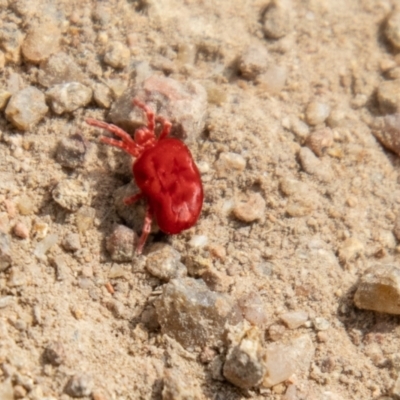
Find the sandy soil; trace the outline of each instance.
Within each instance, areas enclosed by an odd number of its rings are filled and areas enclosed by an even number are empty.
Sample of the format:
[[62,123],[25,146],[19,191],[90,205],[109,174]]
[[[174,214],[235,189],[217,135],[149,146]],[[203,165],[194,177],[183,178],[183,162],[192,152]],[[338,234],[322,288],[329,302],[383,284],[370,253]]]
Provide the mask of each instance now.
[[[0,21],[14,24],[24,37],[32,24],[53,20],[62,32],[57,51],[64,51],[81,67],[89,86],[103,81],[113,87],[113,97],[136,82],[134,67],[112,68],[103,59],[108,43],[117,40],[129,48],[129,59],[147,63],[153,71],[181,82],[196,81],[206,88],[209,96],[204,130],[189,146],[202,172],[205,200],[201,218],[193,228],[176,236],[152,235],[149,242],[162,241],[179,251],[192,276],[200,264],[209,266],[217,283],[213,289],[229,295],[235,301],[255,291],[266,319],[259,325],[265,347],[274,340],[272,332],[281,331],[280,343],[304,334],[310,335],[316,352],[308,369],[271,388],[241,389],[211,373],[212,359],[227,348],[184,348],[163,334],[156,323],[149,323],[148,312],[164,285],[144,269],[147,253],[131,262],[112,262],[105,243],[115,224],[123,222],[114,207],[114,191],[131,180],[127,157],[98,143],[99,131],[84,124],[85,117],[107,119],[108,112],[94,101],[75,111],[58,115],[49,110],[37,124],[21,132],[0,113],[0,229],[11,239],[12,265],[0,273],[0,391],[5,399],[69,399],[68,383],[73,376],[80,377],[83,398],[106,399],[159,399],[168,376],[164,369],[180,371],[183,382],[192,388],[192,397],[179,393],[166,398],[243,399],[388,399],[400,368],[398,317],[356,309],[352,298],[361,273],[375,263],[398,263],[399,251],[393,228],[400,200],[398,179],[399,158],[380,146],[370,130],[375,118],[382,114],[374,97],[387,69],[400,61],[382,35],[382,26],[396,2],[387,0],[296,0],[283,4],[283,15],[277,17],[284,33],[280,39],[267,38],[263,29],[263,14],[269,1],[193,0],[128,1],[1,0]],[[78,211],[69,211],[57,204],[51,195],[55,185],[69,177],[88,184],[90,195],[87,205],[95,210],[94,222],[81,232],[77,227]],[[0,86],[12,93],[32,84],[45,93],[37,78],[42,66],[22,59],[6,60],[0,74]],[[89,149],[85,165],[70,169],[62,167],[56,158],[59,140],[79,133]],[[247,223],[230,211],[239,199],[244,201],[256,193],[262,196],[261,215]],[[306,311],[307,323],[295,329],[285,328],[279,316],[289,311]],[[222,153],[236,153],[246,164],[223,174],[220,159]],[[251,60],[245,57],[248,48],[267,49],[266,65],[256,57],[256,69],[246,76]],[[40,240],[56,233],[56,244],[40,259],[34,254]],[[70,233],[79,233],[80,248],[71,252],[63,244]],[[306,111],[310,102],[317,102],[316,126]],[[316,328],[316,317],[329,322],[321,331]],[[320,132],[313,145],[307,136]],[[196,248],[198,237],[208,243]],[[329,113],[320,118],[319,106]]]

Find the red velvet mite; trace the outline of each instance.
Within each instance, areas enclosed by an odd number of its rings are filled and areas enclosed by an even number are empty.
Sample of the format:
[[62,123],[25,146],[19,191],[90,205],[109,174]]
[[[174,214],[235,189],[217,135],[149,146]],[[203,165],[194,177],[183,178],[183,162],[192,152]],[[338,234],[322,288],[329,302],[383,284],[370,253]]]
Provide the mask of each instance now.
[[[176,234],[193,226],[199,218],[203,202],[203,190],[200,175],[197,167],[187,146],[180,140],[168,137],[171,129],[171,122],[160,116],[156,116],[152,109],[135,97],[133,104],[145,112],[147,119],[147,125],[136,130],[133,138],[126,132],[115,125],[88,118],[86,122],[90,125],[105,129],[115,135],[122,140],[106,137],[101,137],[101,142],[120,148],[135,158],[132,168],[134,177],[141,192],[123,200],[127,206],[142,198],[147,200],[146,214],[142,232],[137,249],[137,254],[141,253],[151,229],[151,224],[154,217],[160,229],[167,234]],[[155,132],[156,121],[162,124],[162,130],[157,139]]]

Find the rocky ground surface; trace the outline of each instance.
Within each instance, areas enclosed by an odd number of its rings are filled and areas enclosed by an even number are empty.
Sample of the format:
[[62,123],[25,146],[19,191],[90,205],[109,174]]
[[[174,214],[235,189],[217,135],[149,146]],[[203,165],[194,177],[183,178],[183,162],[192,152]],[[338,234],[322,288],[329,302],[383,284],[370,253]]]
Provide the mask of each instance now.
[[[252,399],[297,400],[400,399],[400,185],[400,15],[394,0],[261,0],[242,1],[180,0],[0,0],[0,399],[47,400],[78,398],[98,400],[131,399]],[[123,199],[137,191],[131,172],[131,157],[99,141],[106,132],[85,123],[86,117],[112,122],[131,133],[145,121],[142,112],[132,106],[131,99],[136,96],[173,123],[173,135],[187,142],[201,173],[205,195],[203,210],[197,225],[179,235],[165,236],[155,225],[142,255],[133,253],[144,218],[145,202],[125,207]]]

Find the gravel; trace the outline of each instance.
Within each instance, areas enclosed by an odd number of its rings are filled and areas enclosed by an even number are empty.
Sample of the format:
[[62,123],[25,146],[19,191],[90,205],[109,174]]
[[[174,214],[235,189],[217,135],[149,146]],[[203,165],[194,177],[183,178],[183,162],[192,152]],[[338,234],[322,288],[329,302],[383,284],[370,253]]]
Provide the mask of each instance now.
[[265,46],[259,45],[254,45],[245,49],[240,59],[239,64],[239,70],[242,77],[249,80],[253,80],[259,75],[266,70],[270,58],[268,51]]
[[321,124],[329,117],[331,109],[329,105],[327,103],[319,101],[311,101],[307,106],[305,113],[307,123],[312,126]]
[[75,179],[66,179],[58,183],[52,191],[52,196],[54,201],[62,207],[69,211],[77,211],[81,206],[89,203],[90,199],[90,187],[88,182]]
[[263,218],[265,211],[266,203],[263,197],[258,193],[250,193],[244,201],[239,200],[235,201],[235,204],[233,209],[233,213],[236,218],[244,222],[249,223]]
[[12,95],[5,110],[5,114],[8,120],[17,128],[24,131],[28,130],[35,125],[44,117],[48,110],[45,100],[44,94],[39,90],[32,86],[30,86],[17,92],[16,94]]
[[386,313],[400,315],[400,268],[396,265],[381,265],[377,264],[367,269],[362,276],[358,285],[357,290],[354,296],[354,301],[357,307],[364,309],[377,311],[382,313]]
[[85,75],[82,70],[74,60],[70,56],[63,52],[59,52],[49,57],[49,59],[40,63],[40,68],[38,72],[38,82],[43,86],[47,88],[58,84],[72,82],[76,82],[85,83],[86,79]]
[[78,373],[71,377],[66,386],[65,391],[69,395],[74,398],[81,398],[86,396],[90,396],[93,390],[94,386],[93,378],[89,375],[85,373]]
[[9,235],[5,233],[1,232],[0,233],[0,272],[6,270],[11,265],[12,261],[11,241]]
[[92,99],[93,93],[92,89],[78,82],[69,82],[52,86],[46,93],[46,97],[53,112],[57,114],[69,113],[87,105]]
[[149,249],[149,253],[146,259],[146,268],[148,272],[160,279],[167,282],[175,278],[184,277],[187,275],[187,271],[185,265],[180,262],[181,256],[179,253],[170,246],[163,244],[158,244],[153,246]]
[[168,335],[176,340],[186,347],[198,345],[203,346],[217,343],[221,340],[224,333],[226,323],[237,324],[241,319],[236,310],[233,301],[228,295],[216,293],[209,290],[202,280],[196,280],[192,278],[181,278],[172,280],[164,286],[162,295],[156,303],[156,309],[162,332]]
[[245,337],[241,339],[239,343],[231,346],[226,357],[226,360],[223,366],[223,374],[226,379],[234,385],[244,389],[248,389],[252,387],[257,386],[262,382],[266,370],[264,360],[264,354],[260,338],[260,332],[254,328],[246,332]]
[[29,30],[27,35],[25,38],[21,48],[24,58],[29,62],[37,64],[47,59],[52,54],[58,51],[61,36],[61,32],[58,25],[48,20],[47,22],[32,26]]
[[194,142],[200,135],[204,127],[207,102],[207,97],[206,90],[198,83],[193,81],[185,83],[180,82],[171,78],[162,77],[157,75],[152,75],[136,87],[127,89],[114,103],[111,108],[109,116],[112,122],[126,130],[132,132],[141,125],[146,124],[142,111],[137,108],[132,106],[132,98],[137,97],[150,106],[155,110],[156,114],[163,116],[173,123],[171,134],[183,139],[189,143]]
[[377,97],[381,112],[384,114],[391,114],[400,112],[400,80],[392,80],[388,81],[384,81],[379,84],[377,91]]
[[384,29],[384,33],[387,40],[398,50],[400,49],[400,11],[396,10],[391,13],[387,19],[386,24]]
[[106,247],[110,254],[113,261],[124,262],[128,262],[133,260],[138,241],[138,237],[134,231],[127,227],[123,225],[119,225],[115,227],[112,233],[108,238]]
[[87,146],[82,136],[78,134],[71,136],[62,138],[58,144],[56,152],[56,159],[62,166],[73,169],[84,165],[86,158]]
[[105,53],[104,58],[104,62],[108,65],[114,68],[123,68],[127,66],[129,62],[130,57],[130,53],[129,48],[122,43],[117,41],[114,41],[109,44]]
[[291,13],[292,5],[290,0],[274,0],[269,3],[267,8],[262,17],[263,29],[265,36],[270,39],[279,39],[287,35],[292,29],[292,18]]

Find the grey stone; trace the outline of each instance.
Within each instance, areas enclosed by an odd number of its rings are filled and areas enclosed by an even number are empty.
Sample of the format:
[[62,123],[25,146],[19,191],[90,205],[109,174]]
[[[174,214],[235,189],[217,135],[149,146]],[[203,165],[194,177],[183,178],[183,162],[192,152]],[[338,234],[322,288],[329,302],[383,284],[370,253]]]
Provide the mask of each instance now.
[[52,110],[57,114],[62,114],[68,112],[72,112],[78,109],[87,105],[91,101],[93,93],[92,89],[78,82],[69,82],[67,83],[59,84],[52,87],[46,92],[46,96],[50,104]]
[[163,293],[156,303],[156,309],[162,332],[175,339],[185,347],[196,346],[213,345],[221,341],[224,333],[226,324],[235,325],[242,319],[237,310],[233,301],[229,295],[212,292],[203,281],[190,278],[183,278],[181,279],[174,279],[164,286]]

